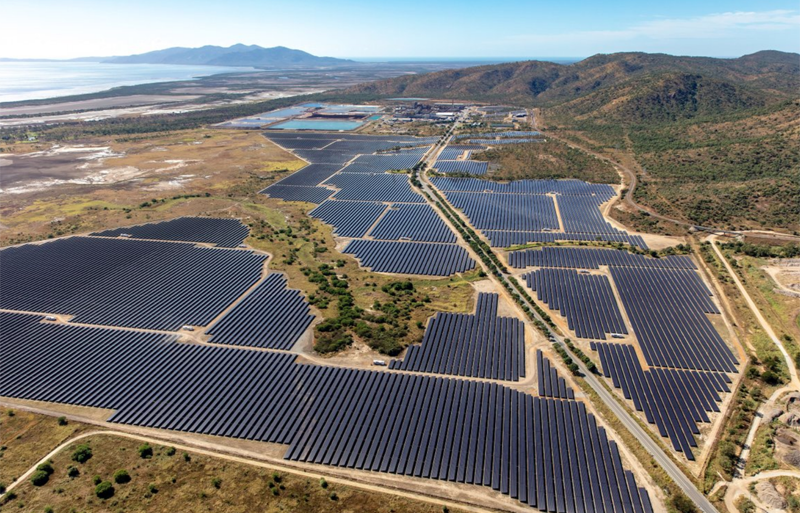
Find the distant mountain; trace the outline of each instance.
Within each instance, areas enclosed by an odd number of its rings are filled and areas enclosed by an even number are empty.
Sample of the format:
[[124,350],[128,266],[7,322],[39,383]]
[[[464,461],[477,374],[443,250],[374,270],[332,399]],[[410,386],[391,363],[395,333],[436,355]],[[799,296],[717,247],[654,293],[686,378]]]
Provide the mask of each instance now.
[[164,64],[225,66],[271,68],[330,67],[354,64],[354,61],[329,57],[319,57],[300,50],[291,49],[280,46],[271,48],[265,48],[255,45],[237,44],[229,47],[207,46],[196,48],[175,47],[136,55],[109,58],[102,62],[121,64]]

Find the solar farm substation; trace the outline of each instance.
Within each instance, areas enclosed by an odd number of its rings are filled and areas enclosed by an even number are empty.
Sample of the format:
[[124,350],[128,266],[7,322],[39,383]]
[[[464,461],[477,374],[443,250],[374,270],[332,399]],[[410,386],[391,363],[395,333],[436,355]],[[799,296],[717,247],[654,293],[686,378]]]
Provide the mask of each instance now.
[[671,256],[656,258],[613,249],[566,247],[544,247],[510,252],[507,259],[512,267],[525,270],[521,277],[538,301],[547,306],[579,340],[584,338],[598,355],[603,373],[661,435],[669,439],[674,450],[693,460],[701,423],[711,423],[708,413],[721,411],[718,403],[722,402],[739,364],[737,359],[709,318],[720,314],[711,291],[702,280],[692,259],[687,256]]

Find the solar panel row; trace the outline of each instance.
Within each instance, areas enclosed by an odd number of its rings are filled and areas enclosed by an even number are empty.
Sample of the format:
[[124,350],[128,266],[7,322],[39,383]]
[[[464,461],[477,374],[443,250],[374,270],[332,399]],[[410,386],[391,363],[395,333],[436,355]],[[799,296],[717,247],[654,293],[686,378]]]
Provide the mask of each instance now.
[[533,243],[550,243],[560,241],[603,241],[624,243],[644,249],[648,248],[641,236],[636,235],[632,235],[622,232],[615,234],[592,234],[570,233],[545,232],[506,231],[492,230],[481,230],[489,240],[491,245],[495,247],[505,247]]
[[249,233],[249,228],[236,219],[207,218],[199,217],[181,217],[173,220],[138,225],[92,233],[91,236],[110,237],[117,237],[121,234],[129,234],[136,238],[169,241],[180,241],[206,243],[212,243],[220,247],[233,248],[242,243]]
[[341,173],[332,176],[325,183],[342,189],[335,194],[335,199],[346,200],[416,203],[423,203],[424,199],[419,194],[412,190],[407,175],[393,174],[369,174]]
[[447,146],[438,156],[438,160],[446,161],[451,160],[456,160],[467,152],[467,159],[469,156],[470,150],[465,150],[464,148],[451,146]]
[[3,249],[0,253],[3,262],[0,268],[0,308],[13,310],[74,315],[72,322],[166,330],[176,330],[185,325],[205,326],[261,278],[264,256],[240,250],[201,247],[183,243],[94,237],[69,237],[42,244],[31,244]]
[[320,219],[324,222],[333,226],[336,234],[341,237],[363,237],[374,223],[386,211],[386,205],[375,202],[334,200],[326,201],[308,214],[314,217]]
[[402,153],[370,155],[360,155],[355,159],[354,164],[365,165],[373,168],[373,172],[382,172],[392,170],[401,170],[410,169],[419,162],[423,154],[420,152],[404,152]]
[[554,230],[560,228],[555,206],[552,197],[540,195],[448,192],[446,195],[451,204],[464,212],[475,227],[481,230],[505,230],[528,231]]
[[224,344],[286,350],[290,350],[312,322],[314,316],[310,314],[310,309],[300,291],[287,289],[287,280],[282,274],[272,273],[220,319],[206,330],[206,334],[211,335],[209,342]]
[[720,313],[711,299],[711,293],[694,270],[610,267],[611,274],[648,365],[687,369],[730,372],[736,372],[737,360],[705,314]]
[[[0,314],[4,327],[4,363],[11,362],[12,373],[0,372],[0,395],[117,409],[109,421],[141,426],[288,444],[287,459],[484,485],[546,511],[614,511],[651,512],[648,496],[622,466],[617,446],[580,402],[536,398],[492,383],[445,378],[297,364],[294,355],[170,342],[171,337],[135,334],[118,330],[41,323],[41,317],[22,314]],[[141,366],[142,358],[158,361],[159,365]]]
[[606,333],[628,334],[627,330],[607,277],[603,275],[579,274],[576,270],[544,268],[524,275],[523,276],[528,286],[537,293],[537,299],[546,303],[551,310],[557,310],[567,319],[569,329],[574,331],[578,338],[606,339]]
[[350,242],[342,252],[354,255],[360,262],[362,266],[369,268],[375,272],[380,272],[436,276],[447,276],[454,273],[465,272],[475,268],[475,263],[464,248],[454,244],[423,243],[413,242],[394,242],[356,239]]
[[456,236],[428,204],[399,204],[386,212],[386,214],[371,231],[369,235],[378,240],[407,240],[433,242],[456,243]]
[[650,512],[651,508],[646,492],[636,487],[633,475],[622,467],[618,448],[580,402],[537,398],[490,383],[411,375],[340,370],[339,375],[319,387],[323,391],[316,396],[312,414],[306,416],[293,439],[286,457],[292,460],[488,486],[543,511],[608,512],[613,511]]
[[518,319],[497,316],[498,294],[482,293],[478,296],[475,314],[438,313],[429,323],[420,346],[409,346],[404,360],[391,360],[390,369],[515,381],[525,376],[524,324]]
[[433,166],[439,173],[465,173],[475,175],[482,175],[486,173],[488,169],[488,163],[484,162],[465,160],[437,160]]
[[547,397],[559,399],[574,399],[574,392],[571,387],[567,386],[565,379],[559,376],[556,368],[552,366],[548,358],[544,356],[541,350],[536,350],[537,362],[538,392],[540,397]]
[[528,138],[514,139],[492,139],[472,138],[468,140],[468,142],[476,144],[486,145],[493,146],[515,144],[528,143],[535,143],[544,142],[543,139]]
[[284,186],[293,185],[310,187],[315,186],[327,179],[339,170],[341,166],[337,164],[310,164],[275,183]]
[[544,247],[537,249],[529,249],[509,253],[509,264],[514,268],[535,267],[576,268],[587,269],[599,269],[599,266],[630,267],[665,269],[697,269],[696,265],[689,256],[669,256],[657,258],[631,253],[627,251],[611,249],[564,247]]
[[706,412],[719,412],[720,393],[730,392],[728,375],[720,373],[676,370],[653,367],[646,371],[642,369],[632,345],[598,343],[594,345],[598,351],[604,376],[611,379],[615,388],[621,388],[626,399],[631,399],[637,411],[643,411],[648,422],[656,425],[661,436],[669,437],[675,450],[683,453],[690,460],[694,460],[692,448],[698,446],[694,436],[700,434],[698,422],[711,422]]

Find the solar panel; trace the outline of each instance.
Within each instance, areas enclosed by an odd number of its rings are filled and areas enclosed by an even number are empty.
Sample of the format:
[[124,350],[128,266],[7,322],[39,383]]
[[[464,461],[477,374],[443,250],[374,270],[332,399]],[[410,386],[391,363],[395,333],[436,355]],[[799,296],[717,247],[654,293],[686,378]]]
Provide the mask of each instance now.
[[121,228],[92,233],[91,236],[110,237],[116,237],[124,233],[140,239],[151,239],[155,240],[212,243],[220,247],[234,248],[241,244],[248,235],[249,228],[236,219],[229,219],[194,217],[181,217],[176,219]]
[[497,294],[479,293],[475,314],[438,313],[429,323],[420,346],[409,346],[404,359],[390,362],[390,369],[515,381],[525,376],[524,345],[524,324],[518,319],[496,316],[499,298]]

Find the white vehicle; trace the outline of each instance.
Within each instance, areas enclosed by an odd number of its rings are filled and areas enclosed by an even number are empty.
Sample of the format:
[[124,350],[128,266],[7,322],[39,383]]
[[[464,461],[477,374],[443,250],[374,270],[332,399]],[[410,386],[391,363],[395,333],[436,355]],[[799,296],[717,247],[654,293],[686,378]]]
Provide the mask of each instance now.
[[130,238],[134,235],[127,233],[121,233],[120,232],[119,237],[128,238]]
[[47,315],[45,318],[45,320],[50,321],[56,321],[57,319],[56,317]]
[[624,335],[622,334],[617,333],[613,333],[612,332],[611,337],[616,339],[620,339],[624,338]]
[[183,330],[188,331],[194,331],[194,327],[189,325],[184,325],[182,328]]
[[386,366],[386,362],[384,360],[380,360],[376,359],[377,360],[373,360],[373,365],[380,366]]

